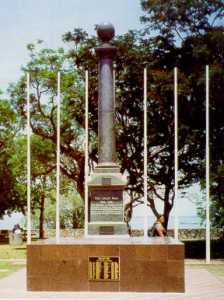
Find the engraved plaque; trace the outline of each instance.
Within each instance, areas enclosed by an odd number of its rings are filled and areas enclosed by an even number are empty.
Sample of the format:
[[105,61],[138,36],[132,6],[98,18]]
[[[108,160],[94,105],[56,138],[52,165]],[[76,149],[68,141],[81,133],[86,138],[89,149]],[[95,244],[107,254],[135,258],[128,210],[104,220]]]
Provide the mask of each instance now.
[[114,233],[114,227],[112,226],[100,226],[99,229],[99,234],[102,235],[113,235]]
[[107,221],[118,222],[122,222],[123,220],[123,201],[122,197],[123,195],[123,191],[121,190],[103,190],[97,189],[92,191],[91,195],[90,212],[90,221],[93,222]]
[[89,280],[94,281],[119,281],[120,279],[120,268],[119,257],[113,257],[101,256],[99,257],[89,257],[89,264],[88,268]]
[[92,191],[92,200],[95,201],[122,201],[122,190],[106,189],[108,190],[100,189],[96,189]]
[[102,184],[103,186],[107,185],[111,185],[111,178],[110,177],[106,178],[108,177],[103,177],[102,180]]

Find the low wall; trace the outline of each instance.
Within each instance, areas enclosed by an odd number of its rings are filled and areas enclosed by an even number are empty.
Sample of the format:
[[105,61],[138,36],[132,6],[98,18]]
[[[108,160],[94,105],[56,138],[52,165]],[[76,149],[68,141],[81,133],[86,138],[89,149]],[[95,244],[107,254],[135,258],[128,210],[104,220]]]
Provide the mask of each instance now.
[[[204,229],[180,229],[179,232],[179,239],[182,241],[201,240],[205,240],[206,234],[206,230]],[[214,228],[210,231],[212,241],[213,240],[216,240],[220,239],[224,237],[224,229],[220,229]],[[168,230],[168,235],[170,236],[174,236],[174,230]]]
[[[183,241],[200,240],[205,240],[205,238],[206,234],[205,229],[179,229],[179,240]],[[224,237],[224,229],[211,229],[211,239],[214,240],[220,239]],[[134,236],[139,236],[143,235],[143,230],[135,229],[133,229],[131,235]],[[173,237],[174,237],[174,231],[173,229],[169,229],[168,232],[168,236]]]
[[0,230],[0,242],[4,243],[8,243],[9,241],[9,232],[11,231],[7,230]]
[[[205,240],[205,229],[179,229],[179,240],[184,241],[201,240]],[[60,233],[62,238],[63,237],[72,237],[79,238],[83,237],[84,233],[84,229],[61,229]],[[224,237],[224,229],[211,229],[211,239],[214,240],[223,239]],[[0,242],[8,242],[9,232],[11,231],[4,230],[0,230]],[[45,238],[54,237],[55,237],[55,229],[49,229],[45,230]],[[132,229],[131,234],[131,236],[142,236],[143,234],[143,230],[136,229]],[[39,230],[32,230],[32,238],[37,239],[39,236]],[[173,237],[174,237],[174,230],[170,229],[172,230],[168,230],[168,236]],[[24,233],[24,238],[25,240],[26,233]]]

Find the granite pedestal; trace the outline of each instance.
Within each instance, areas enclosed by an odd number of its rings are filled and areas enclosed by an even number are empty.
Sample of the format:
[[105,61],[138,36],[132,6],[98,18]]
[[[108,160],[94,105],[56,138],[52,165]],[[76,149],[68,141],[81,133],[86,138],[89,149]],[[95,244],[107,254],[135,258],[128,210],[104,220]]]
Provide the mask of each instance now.
[[[86,238],[78,240],[69,238],[61,240],[57,245],[54,240],[48,240],[31,244],[27,246],[27,289],[30,291],[110,291],[117,292],[121,291],[146,292],[184,292],[184,245],[181,243],[171,238],[147,238],[146,240],[142,238],[120,238],[107,236],[98,238]],[[91,271],[97,270],[96,261],[104,259],[104,270],[98,271],[98,275],[93,275]],[[105,268],[110,272],[105,276],[99,272],[105,272]],[[108,261],[112,261],[111,265],[110,269],[108,269]]]

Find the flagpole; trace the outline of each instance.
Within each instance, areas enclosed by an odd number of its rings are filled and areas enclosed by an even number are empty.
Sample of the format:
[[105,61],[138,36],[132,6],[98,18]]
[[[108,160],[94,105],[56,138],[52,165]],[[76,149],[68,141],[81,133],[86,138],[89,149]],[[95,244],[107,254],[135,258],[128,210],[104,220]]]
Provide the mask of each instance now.
[[27,73],[27,244],[31,244],[31,144],[30,139],[31,135],[30,122],[30,75],[31,74]]
[[174,177],[174,190],[175,194],[174,203],[174,238],[178,240],[178,214],[177,208],[178,206],[178,83],[177,81],[178,71],[176,66],[174,69],[174,128]]
[[60,80],[61,80],[60,76],[60,72],[58,72],[57,77],[57,148],[56,167],[56,243],[59,243],[60,241]]
[[84,234],[86,238],[88,235],[88,182],[87,184],[88,176],[88,154],[89,156],[88,149],[88,70],[86,70],[85,73],[85,216]]
[[147,188],[148,190],[147,181],[147,70],[148,69],[144,68],[144,237],[146,240],[147,236],[148,225],[147,214]]
[[206,65],[206,263],[209,264],[210,262],[210,172],[209,167],[210,163],[209,146],[209,67],[210,66]]

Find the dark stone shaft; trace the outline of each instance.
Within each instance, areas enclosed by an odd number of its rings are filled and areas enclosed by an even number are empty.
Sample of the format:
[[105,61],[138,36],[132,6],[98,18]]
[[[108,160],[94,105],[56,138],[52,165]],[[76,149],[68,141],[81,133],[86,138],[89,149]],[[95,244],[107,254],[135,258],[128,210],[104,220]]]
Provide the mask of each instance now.
[[113,85],[113,59],[109,57],[102,57],[101,55],[99,62],[99,92],[98,115],[98,125],[99,147],[99,163],[108,163],[116,161],[115,134],[114,129],[114,108]]

